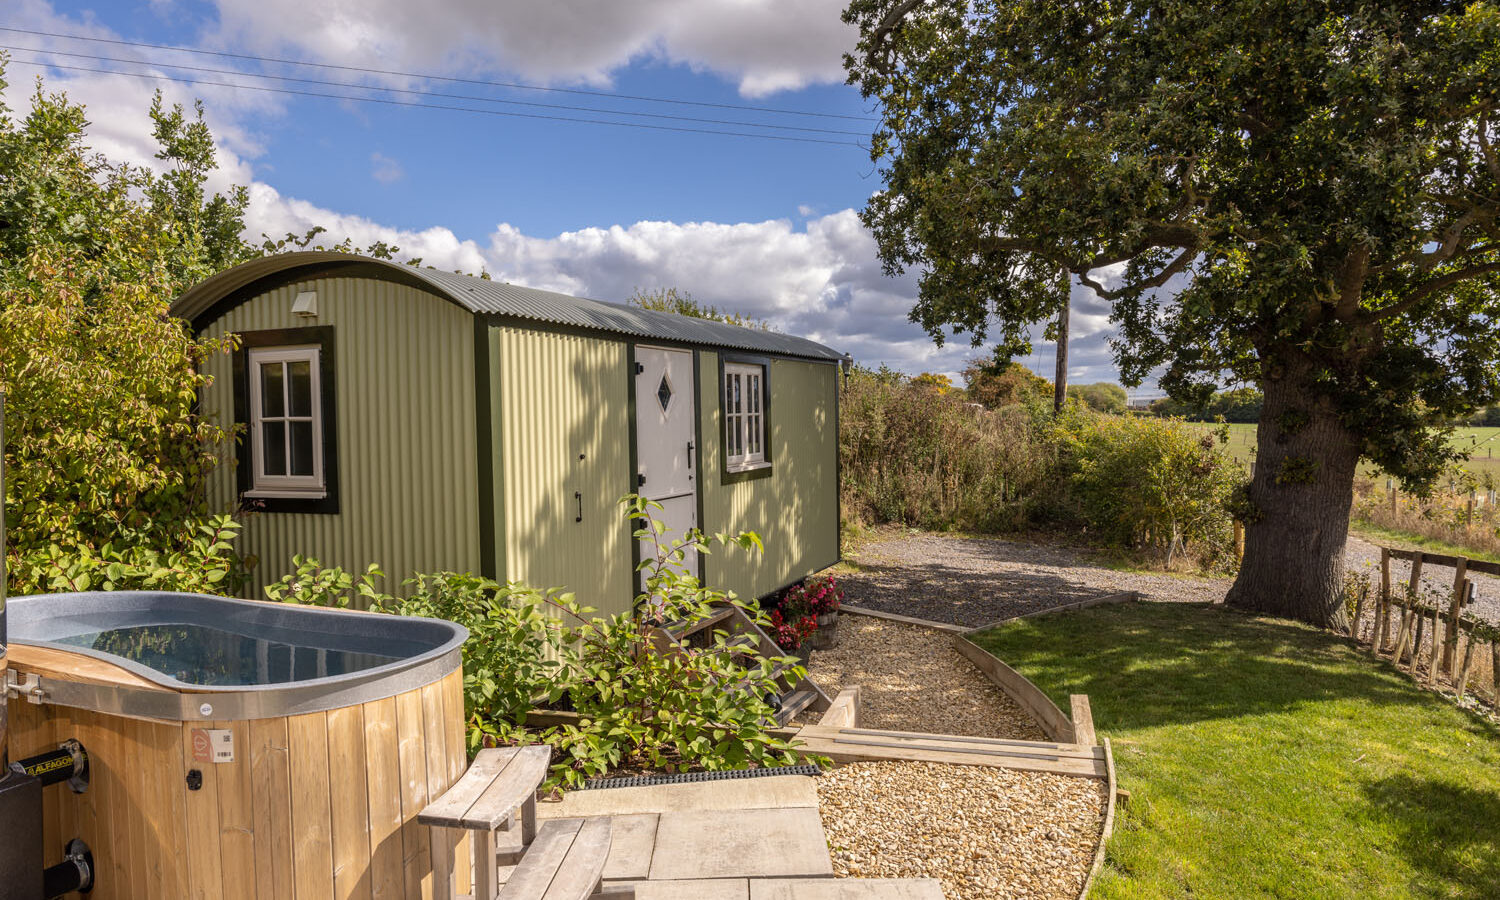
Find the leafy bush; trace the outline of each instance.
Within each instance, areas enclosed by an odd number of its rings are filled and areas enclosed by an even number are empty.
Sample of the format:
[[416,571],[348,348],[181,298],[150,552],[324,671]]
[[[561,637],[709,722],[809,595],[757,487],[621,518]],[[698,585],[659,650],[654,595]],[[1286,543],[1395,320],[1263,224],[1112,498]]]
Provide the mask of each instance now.
[[895,522],[926,528],[989,531],[1018,528],[1033,520],[1050,499],[1046,486],[1054,465],[1054,448],[1039,437],[1037,413],[1023,404],[990,411],[970,402],[958,391],[939,392],[890,373],[858,369],[850,376],[841,406],[840,443],[843,506],[846,514],[866,523]]
[[[557,751],[549,785],[569,788],[615,769],[685,770],[788,765],[799,761],[792,744],[770,732],[778,669],[795,661],[729,647],[727,631],[713,631],[706,646],[666,649],[657,630],[665,623],[696,623],[713,614],[716,604],[733,604],[764,625],[767,621],[757,606],[704,586],[679,568],[687,551],[710,552],[709,538],[695,529],[678,540],[664,540],[665,526],[650,514],[657,504],[627,496],[628,513],[639,526],[634,535],[656,548],[640,565],[647,578],[634,613],[601,618],[566,593],[452,573],[418,576],[407,582],[413,593],[403,600],[375,590],[376,567],[359,577],[298,557],[298,571],[266,589],[271,599],[325,606],[367,606],[374,611],[448,619],[470,629],[462,652],[470,745],[548,743]],[[530,709],[559,702],[565,695],[578,715],[578,723],[535,729],[525,721]],[[714,534],[712,542],[752,550],[760,548],[758,536]],[[794,680],[803,672],[794,666],[781,671]]]
[[189,533],[169,541],[174,549],[160,550],[147,547],[107,543],[96,550],[87,546],[65,548],[57,544],[34,548],[18,557],[23,569],[8,573],[11,581],[38,591],[66,592],[96,590],[154,590],[233,595],[243,582],[244,572],[240,557],[231,548],[241,526],[230,517],[220,515],[200,524],[191,524]]
[[1079,517],[1111,544],[1150,549],[1169,567],[1182,550],[1192,547],[1207,565],[1221,564],[1232,556],[1232,520],[1228,510],[1231,495],[1244,479],[1243,471],[1219,448],[1227,441],[1227,430],[1209,436],[1189,430],[1176,421],[1142,417],[1087,417],[1063,432],[1069,469],[1069,486]]
[[85,110],[62,97],[37,90],[28,115],[15,117],[0,103],[0,388],[7,396],[5,463],[10,590],[31,593],[60,583],[142,582],[147,571],[170,570],[162,579],[195,588],[224,586],[231,576],[221,566],[226,549],[213,550],[210,570],[223,573],[215,582],[177,572],[180,564],[205,553],[205,531],[220,531],[205,507],[204,478],[216,461],[207,451],[223,434],[195,414],[199,360],[228,346],[224,341],[198,341],[165,312],[184,288],[247,255],[239,236],[247,196],[242,189],[208,197],[203,186],[214,165],[212,140],[203,121],[156,101],[150,112],[162,159],[172,167],[164,176],[103,160],[84,145]]
[[[1084,528],[1095,543],[1151,552],[1164,564],[1174,563],[1185,550],[1208,566],[1228,563],[1231,538],[1230,495],[1243,473],[1216,445],[1176,420],[1099,414],[1075,399],[1055,414],[1048,399],[1011,368],[1002,374],[1021,387],[1003,394],[983,367],[970,367],[988,403],[1011,397],[1019,401],[994,409],[966,401],[958,392],[939,393],[887,371],[856,370],[849,380],[841,416],[842,497],[845,513],[861,523],[893,522],[917,527],[995,532],[1038,526]],[[795,615],[782,621],[788,642],[796,641]]]

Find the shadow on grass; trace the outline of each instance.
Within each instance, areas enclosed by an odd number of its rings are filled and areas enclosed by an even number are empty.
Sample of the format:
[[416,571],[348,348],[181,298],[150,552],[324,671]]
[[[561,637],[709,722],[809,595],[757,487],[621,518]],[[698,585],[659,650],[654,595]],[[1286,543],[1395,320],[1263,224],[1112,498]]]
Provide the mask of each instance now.
[[[1102,730],[1127,730],[1285,712],[1314,701],[1355,700],[1377,705],[1423,702],[1422,694],[1405,675],[1384,664],[1361,658],[1347,640],[1295,623],[1250,615],[1218,605],[1144,602],[1061,613],[1031,619],[977,635],[975,641],[1003,661],[1023,671],[1063,706],[1069,693],[1090,694],[1097,726]],[[1473,731],[1492,739],[1500,737],[1500,729],[1473,717]]]
[[1411,885],[1414,892],[1430,897],[1493,898],[1500,894],[1500,833],[1496,826],[1500,821],[1500,796],[1467,786],[1400,774],[1365,785],[1365,797],[1398,825],[1397,851],[1416,869],[1432,879],[1432,883]]

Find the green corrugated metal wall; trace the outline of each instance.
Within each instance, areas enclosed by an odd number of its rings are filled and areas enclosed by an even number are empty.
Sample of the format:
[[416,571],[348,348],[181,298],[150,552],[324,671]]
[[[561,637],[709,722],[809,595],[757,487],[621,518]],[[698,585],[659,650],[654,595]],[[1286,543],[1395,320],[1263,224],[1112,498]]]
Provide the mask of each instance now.
[[[630,489],[630,411],[628,405],[628,345],[623,341],[500,325],[490,328],[492,370],[499,380],[493,393],[500,424],[496,467],[500,520],[496,569],[504,579],[522,581],[539,588],[564,587],[575,592],[579,601],[607,615],[629,610],[633,596],[630,537],[618,500]],[[581,494],[583,522],[578,522],[579,498]]]
[[[389,575],[385,586],[394,592],[409,573],[445,570],[479,572],[473,317],[455,304],[413,288],[373,279],[327,278],[280,287],[238,306],[205,328],[205,335],[317,325],[334,327],[340,514],[332,515],[265,513],[247,515],[239,549],[260,557],[246,595],[261,598],[261,587],[291,570],[291,555],[300,553],[359,572],[374,561]],[[231,360],[225,355],[207,361],[204,368],[215,380],[203,393],[203,410],[224,424],[233,420]],[[231,508],[235,501],[235,470],[228,458],[213,476],[212,498],[217,508]],[[289,313],[294,296],[304,290],[317,290],[319,317],[304,320]]]
[[771,361],[770,447],[773,473],[768,477],[725,484],[722,479],[722,424],[720,414],[717,353],[701,350],[700,412],[703,438],[703,528],[706,533],[756,531],[765,543],[764,557],[757,561],[739,548],[718,550],[706,558],[705,582],[712,587],[732,589],[743,597],[759,597],[839,561],[836,394],[838,370],[834,365],[777,359]]

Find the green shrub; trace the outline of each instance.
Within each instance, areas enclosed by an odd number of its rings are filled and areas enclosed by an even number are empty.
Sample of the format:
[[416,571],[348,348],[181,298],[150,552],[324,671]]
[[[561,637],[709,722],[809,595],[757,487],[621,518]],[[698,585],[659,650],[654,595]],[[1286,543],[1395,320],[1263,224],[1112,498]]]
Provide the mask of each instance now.
[[[214,582],[176,570],[203,552],[204,530],[219,531],[204,502],[204,477],[217,462],[207,450],[224,436],[196,414],[197,389],[205,383],[198,364],[206,355],[226,350],[228,341],[197,341],[182,322],[166,317],[169,305],[187,286],[249,255],[239,237],[247,195],[241,187],[210,197],[204,186],[214,166],[213,142],[202,119],[156,102],[150,112],[166,174],[109,162],[84,145],[84,108],[37,89],[28,114],[16,116],[0,102],[0,392],[7,394],[5,458],[9,588],[17,594],[45,590],[55,582],[100,584],[100,571],[119,566],[106,581],[147,582],[146,571],[171,570],[161,579],[196,589],[225,586],[230,577],[219,558],[209,570],[224,573]],[[5,60],[0,54],[0,89]]]
[[231,548],[241,526],[229,516],[218,516],[200,524],[191,524],[185,534],[168,541],[173,549],[159,550],[147,547],[107,543],[96,550],[86,545],[66,548],[57,544],[28,549],[11,562],[20,569],[7,573],[12,584],[19,584],[35,591],[64,592],[96,590],[152,590],[234,595],[245,577],[242,561]]
[[[265,589],[273,600],[337,607],[364,606],[380,612],[448,619],[470,629],[462,653],[470,746],[547,742],[557,751],[549,786],[571,787],[620,767],[671,771],[789,765],[799,761],[792,744],[770,732],[778,667],[795,661],[730,648],[726,631],[712,632],[707,645],[667,651],[658,645],[656,628],[666,622],[695,623],[712,614],[715,604],[731,603],[764,624],[759,607],[704,586],[678,568],[687,551],[711,552],[710,539],[695,529],[676,541],[664,540],[665,526],[650,514],[657,505],[636,497],[626,497],[627,511],[639,526],[634,535],[655,548],[641,564],[646,586],[633,613],[600,618],[569,594],[459,574],[419,575],[406,583],[413,589],[410,598],[394,598],[375,589],[376,567],[359,577],[297,557],[297,571]],[[578,716],[578,724],[536,729],[525,721],[529,710],[559,701],[566,694]],[[750,533],[713,536],[712,543],[758,551],[759,537]]]
[[841,492],[846,515],[866,523],[895,522],[924,528],[993,531],[1022,527],[1035,519],[1039,508],[1050,502],[1046,487],[1054,467],[1054,449],[1038,434],[1038,416],[1030,406],[1014,405],[991,411],[967,400],[962,392],[936,390],[892,373],[858,369],[848,378],[840,415]]
[[1243,472],[1220,448],[1228,440],[1225,429],[1211,436],[1185,427],[1179,421],[1145,417],[1083,416],[1062,429],[1070,495],[1078,516],[1108,544],[1150,550],[1168,567],[1183,550],[1192,550],[1206,566],[1225,564],[1232,556],[1232,520],[1227,508],[1231,495],[1243,480]]

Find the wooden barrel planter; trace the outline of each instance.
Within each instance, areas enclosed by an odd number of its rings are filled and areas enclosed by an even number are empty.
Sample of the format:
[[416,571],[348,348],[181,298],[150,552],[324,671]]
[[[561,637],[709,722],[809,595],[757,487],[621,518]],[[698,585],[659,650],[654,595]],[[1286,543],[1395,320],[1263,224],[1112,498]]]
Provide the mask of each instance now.
[[89,784],[81,794],[59,785],[47,789],[41,826],[49,865],[60,861],[66,841],[79,836],[92,848],[97,875],[92,898],[115,898],[430,898],[432,861],[427,828],[416,823],[419,810],[461,776],[466,764],[460,647],[467,632],[448,622],[193,595],[124,592],[23,597],[10,601],[10,678],[28,685],[9,701],[12,759],[47,750],[70,738],[81,741],[89,758]]

